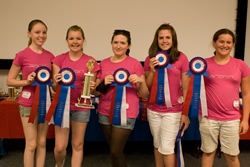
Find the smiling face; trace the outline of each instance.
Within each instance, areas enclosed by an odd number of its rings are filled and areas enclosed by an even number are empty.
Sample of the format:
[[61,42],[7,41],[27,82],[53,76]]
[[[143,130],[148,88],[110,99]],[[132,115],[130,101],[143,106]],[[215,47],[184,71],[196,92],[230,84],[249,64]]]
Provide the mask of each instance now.
[[115,35],[112,41],[112,49],[115,56],[121,57],[126,56],[126,52],[128,48],[129,50],[130,45],[128,44],[128,40],[126,36],[119,34],[120,35]]
[[34,25],[31,30],[27,32],[28,35],[32,42],[32,43],[30,44],[35,45],[39,47],[43,47],[42,46],[45,42],[47,38],[47,29],[44,24],[40,23],[38,23]]
[[77,52],[82,51],[84,40],[82,36],[82,33],[79,31],[69,31],[67,36],[67,40],[68,46],[70,50],[70,51]]
[[169,50],[172,46],[172,35],[170,30],[166,29],[162,30],[160,30],[158,36],[158,44],[159,48],[163,51],[165,51]]
[[226,57],[226,56],[230,56],[230,53],[232,49],[234,44],[233,39],[233,37],[229,34],[221,34],[216,41],[213,41],[213,45],[215,49],[216,55]]

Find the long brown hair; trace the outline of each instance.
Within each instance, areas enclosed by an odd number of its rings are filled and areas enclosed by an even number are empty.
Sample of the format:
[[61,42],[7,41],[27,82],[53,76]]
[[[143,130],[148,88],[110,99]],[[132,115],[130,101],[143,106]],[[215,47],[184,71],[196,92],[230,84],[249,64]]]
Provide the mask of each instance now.
[[170,62],[171,64],[177,61],[180,55],[180,51],[178,51],[178,46],[177,35],[175,30],[171,25],[167,24],[163,24],[156,30],[153,41],[150,47],[148,52],[151,59],[158,51],[162,51],[161,50],[158,44],[158,40],[159,32],[162,30],[170,30],[170,31],[172,35],[172,47],[166,52],[168,53],[170,58]]

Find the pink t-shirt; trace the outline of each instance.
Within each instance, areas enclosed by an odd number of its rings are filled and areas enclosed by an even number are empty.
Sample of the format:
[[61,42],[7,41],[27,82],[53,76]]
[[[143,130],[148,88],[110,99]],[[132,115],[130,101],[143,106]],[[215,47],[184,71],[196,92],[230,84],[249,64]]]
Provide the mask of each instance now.
[[[181,112],[182,110],[183,104],[180,100],[180,102],[178,102],[178,99],[183,96],[182,90],[181,77],[181,76],[183,72],[187,72],[189,69],[189,63],[187,58],[185,54],[181,53],[180,54],[179,59],[173,64],[171,64],[173,68],[174,69],[167,68],[168,77],[169,85],[170,95],[172,106],[171,108],[167,108],[166,105],[162,106],[161,105],[157,105],[157,102],[153,105],[148,104],[148,108],[153,111],[161,113],[168,113]],[[151,70],[149,65],[150,57],[148,56],[145,61],[144,65],[144,69],[145,71],[149,71]]]
[[[111,62],[110,58],[104,59],[100,64],[100,72],[99,72],[97,77],[101,79],[103,81],[105,77],[110,74],[113,75],[114,71],[119,68],[124,68],[128,70],[130,74],[135,74],[139,76],[143,75],[144,71],[142,66],[140,62],[134,58],[128,56],[122,61],[117,63]],[[132,87],[134,88],[127,87],[126,90],[126,101],[128,105],[127,112],[127,118],[136,118],[139,113],[139,97],[138,97],[135,84],[131,83]],[[98,112],[104,115],[109,115],[111,104],[114,87],[115,86],[109,86],[108,92],[105,94],[101,94],[101,95],[98,107]]]
[[[250,75],[250,70],[246,63],[242,60],[231,57],[230,61],[226,65],[221,65],[217,64],[214,60],[214,56],[206,59],[207,63],[207,71],[210,77],[204,77],[206,94],[207,99],[208,113],[207,118],[215,120],[226,121],[239,119],[241,116],[239,109],[239,105],[237,105],[239,100],[239,90],[242,78],[244,78]],[[200,113],[201,116],[201,110]]]
[[[21,67],[23,78],[25,80],[27,80],[28,75],[32,72],[35,72],[36,69],[41,66],[45,66],[51,69],[51,63],[54,58],[54,55],[50,52],[44,49],[43,48],[43,52],[40,54],[36,53],[33,51],[28,47],[24,49],[24,50],[17,53],[15,59],[13,60],[13,64],[15,64]],[[26,107],[31,107],[33,102],[34,95],[36,86],[27,85],[29,86],[23,86],[21,94],[19,98],[19,104],[20,104]]]
[[[83,55],[78,60],[74,61],[71,60],[69,56],[69,52],[68,52],[58,56],[57,55],[53,61],[53,63],[56,65],[61,69],[64,68],[70,68],[74,71],[76,75],[76,79],[74,83],[76,87],[76,89],[71,89],[70,96],[70,110],[84,111],[88,111],[90,109],[75,106],[75,103],[78,103],[77,98],[80,97],[83,89],[83,82],[85,77],[84,73],[88,73],[88,69],[86,65],[89,60],[91,59],[95,60],[94,67],[92,71],[90,72],[96,72],[100,69],[98,64],[94,58],[83,53]],[[81,103],[83,103],[83,100],[85,99],[81,99]]]

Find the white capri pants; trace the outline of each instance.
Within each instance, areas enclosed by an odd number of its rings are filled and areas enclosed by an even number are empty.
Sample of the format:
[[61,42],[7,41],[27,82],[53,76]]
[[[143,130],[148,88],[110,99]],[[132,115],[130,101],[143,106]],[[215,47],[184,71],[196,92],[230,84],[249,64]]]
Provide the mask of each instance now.
[[181,118],[181,112],[175,113],[161,113],[155,112],[149,109],[147,109],[147,115],[151,132],[153,139],[154,147],[157,148],[160,153],[164,155],[169,155],[174,153],[174,152],[176,137],[178,133],[180,128]]

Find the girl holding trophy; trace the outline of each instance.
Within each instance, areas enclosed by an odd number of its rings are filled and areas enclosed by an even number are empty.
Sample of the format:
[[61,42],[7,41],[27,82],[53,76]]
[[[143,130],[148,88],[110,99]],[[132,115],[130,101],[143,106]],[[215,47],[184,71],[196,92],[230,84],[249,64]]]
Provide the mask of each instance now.
[[111,40],[112,48],[114,55],[110,57],[103,60],[100,64],[100,71],[97,78],[96,83],[98,85],[96,88],[96,95],[101,93],[98,109],[99,122],[101,125],[105,136],[110,148],[111,158],[113,167],[126,167],[127,165],[126,160],[123,154],[124,147],[130,134],[134,127],[136,119],[139,113],[139,96],[144,98],[148,95],[148,90],[145,81],[144,71],[141,63],[137,60],[129,56],[129,48],[131,44],[130,32],[123,30],[115,30]]
[[[34,98],[36,86],[30,86],[35,80],[37,74],[34,72],[38,67],[45,66],[49,69],[51,69],[51,63],[54,57],[54,55],[48,51],[43,48],[43,44],[44,44],[47,38],[47,27],[43,21],[39,20],[32,20],[29,24],[27,33],[30,39],[27,48],[17,53],[10,70],[7,79],[7,85],[15,87],[23,87],[19,99],[19,109],[24,132],[25,138],[24,164],[25,167],[30,167],[34,166],[34,155],[36,151],[36,161],[35,163],[37,167],[43,167],[45,162],[46,152],[46,140],[48,128],[48,123],[42,123],[38,124],[38,115],[35,110],[34,123],[29,123],[29,118],[31,114],[32,104],[34,102]],[[23,75],[23,80],[17,80],[17,76],[21,70]]]
[[[163,24],[157,29],[152,43],[149,49],[149,56],[145,59],[144,67],[147,85],[150,90],[147,114],[151,132],[153,137],[155,161],[157,167],[169,166],[174,167],[175,165],[175,157],[174,150],[176,137],[182,124],[185,123],[184,131],[189,125],[189,121],[188,116],[182,115],[183,99],[185,99],[189,81],[189,76],[185,75],[189,69],[188,65],[189,63],[186,55],[179,51],[178,50],[177,43],[178,45],[176,32],[172,26],[168,24]],[[158,83],[158,86],[154,87],[154,82]]]
[[[58,72],[64,68],[69,68],[73,70],[75,74],[75,79],[73,74],[71,77],[75,80],[74,84],[76,89],[70,89],[70,111],[66,111],[70,113],[70,125],[72,134],[72,138],[71,140],[73,152],[72,153],[71,166],[81,166],[83,157],[83,152],[84,138],[85,132],[90,116],[90,108],[84,108],[76,106],[81,99],[80,99],[83,88],[83,82],[85,77],[85,73],[92,72],[93,76],[92,81],[89,82],[91,88],[95,88],[95,82],[92,82],[95,80],[98,69],[99,71],[99,66],[94,58],[83,53],[83,45],[85,38],[84,33],[81,27],[74,25],[68,29],[67,33],[66,38],[70,51],[62,54],[56,57],[53,62],[53,71],[55,91],[58,86],[58,83],[62,81],[62,74]],[[69,132],[69,128],[65,128],[60,126],[55,126],[55,143],[54,154],[57,166],[62,167],[66,156],[66,150],[68,143]],[[94,63],[89,65],[89,60]]]

